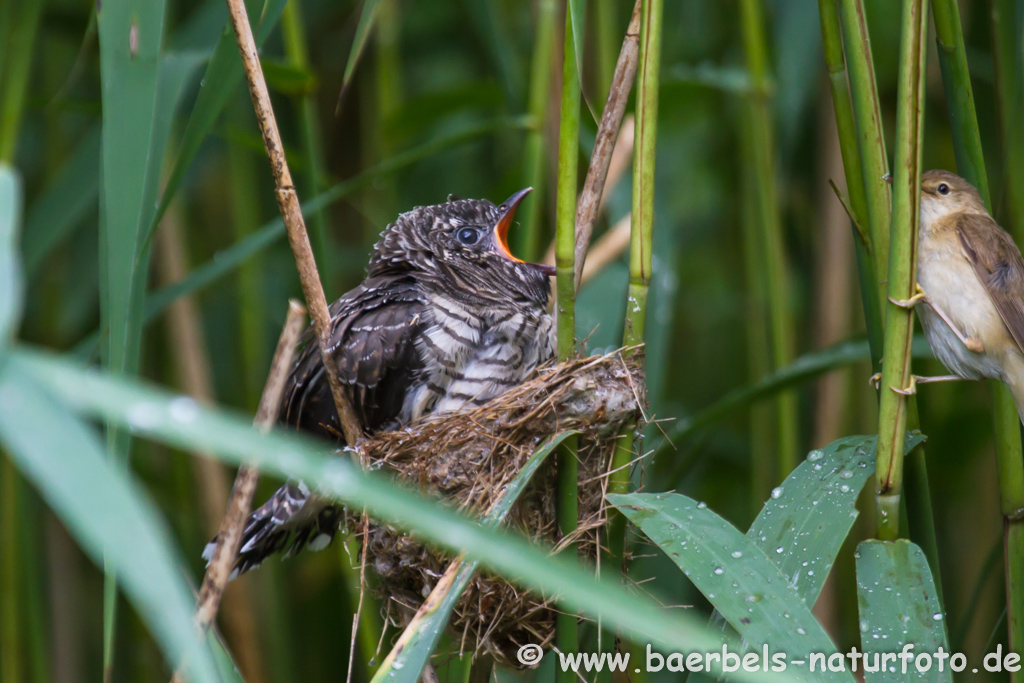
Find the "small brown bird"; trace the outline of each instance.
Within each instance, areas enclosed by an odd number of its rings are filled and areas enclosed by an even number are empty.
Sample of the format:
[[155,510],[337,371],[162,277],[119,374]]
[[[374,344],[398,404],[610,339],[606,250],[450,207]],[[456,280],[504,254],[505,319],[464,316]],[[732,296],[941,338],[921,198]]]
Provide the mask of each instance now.
[[959,378],[968,379],[994,378],[1003,381],[1011,389],[1020,416],[1024,421],[1024,262],[1019,249],[1012,239],[989,215],[977,190],[961,177],[946,171],[932,170],[923,174],[922,182],[917,260],[917,293],[910,300],[892,302],[907,307],[925,303],[919,312],[924,331],[934,354],[955,377],[917,378],[917,382]]
[[[400,428],[428,414],[451,412],[481,404],[523,382],[537,366],[554,355],[554,327],[547,309],[553,267],[523,262],[511,254],[506,239],[517,207],[528,191],[519,191],[498,207],[486,200],[468,200],[452,197],[444,204],[416,208],[402,215],[384,230],[374,249],[364,282],[330,305],[332,329],[330,355],[356,415],[367,434]],[[313,494],[303,482],[289,482],[249,516],[244,527],[235,573],[242,573],[259,565],[269,555],[284,550],[291,555],[306,546],[319,549],[333,540],[342,510]],[[308,331],[284,392],[280,415],[283,424],[339,441],[342,433],[313,332]],[[203,553],[208,560],[215,548],[215,538]]]

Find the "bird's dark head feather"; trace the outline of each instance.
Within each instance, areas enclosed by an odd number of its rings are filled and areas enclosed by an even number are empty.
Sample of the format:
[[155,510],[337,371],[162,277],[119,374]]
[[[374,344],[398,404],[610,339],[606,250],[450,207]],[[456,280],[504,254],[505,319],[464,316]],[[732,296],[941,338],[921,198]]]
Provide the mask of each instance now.
[[485,199],[460,199],[451,197],[447,203],[419,207],[402,214],[382,232],[381,238],[375,246],[368,270],[370,276],[391,274],[408,276],[460,298],[479,298],[496,301],[523,299],[546,304],[550,290],[549,277],[554,272],[550,267],[524,262],[514,257],[508,249],[506,235],[512,222],[516,207],[526,194],[526,190],[517,193],[499,207]]

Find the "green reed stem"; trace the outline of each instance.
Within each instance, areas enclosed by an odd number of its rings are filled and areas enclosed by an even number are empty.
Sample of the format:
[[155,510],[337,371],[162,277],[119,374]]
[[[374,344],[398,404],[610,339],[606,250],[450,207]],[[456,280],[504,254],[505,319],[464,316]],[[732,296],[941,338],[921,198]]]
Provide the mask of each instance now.
[[834,112],[847,187],[862,301],[871,352],[872,366],[875,371],[879,371],[882,352],[882,322],[879,291],[873,258],[873,245],[869,230],[867,200],[863,183],[863,170],[852,101],[850,96],[837,0],[818,0],[825,60],[828,73]]
[[[1000,494],[1005,527],[1008,622],[1010,629],[1010,650],[1024,652],[1024,563],[1016,558],[1024,558],[1024,520],[1013,519],[1024,507],[1024,452],[1021,440],[1019,418],[1011,395],[1005,385],[992,381],[993,415],[997,460],[1000,479]],[[958,172],[976,187],[990,212],[994,210],[992,203],[958,7],[956,0],[932,0],[939,60],[950,118],[950,124]]]
[[[298,113],[298,124],[303,152],[307,161],[304,171],[304,186],[301,190],[303,196],[316,196],[322,191],[325,165],[322,151],[324,147],[316,111],[316,93],[305,93],[294,98]],[[285,52],[289,63],[302,71],[310,71],[310,63],[306,35],[299,0],[288,0],[281,16],[281,28]],[[332,264],[331,253],[326,213],[322,208],[311,213],[307,224],[316,261],[319,266],[324,288],[329,297],[337,288],[335,276],[337,269]]]
[[1020,113],[1024,108],[1024,66],[1021,53],[1022,49],[1021,38],[1017,30],[1017,3],[1013,0],[991,0],[993,51],[1001,128],[1005,183],[1002,205],[1012,234],[1019,240],[1024,237],[1024,128],[1020,124]]
[[0,535],[0,593],[5,597],[0,603],[0,683],[21,683],[25,674],[23,660],[27,647],[23,637],[24,632],[21,619],[18,562],[20,555],[18,529],[19,515],[20,476],[10,459],[0,456]]
[[553,69],[553,47],[558,4],[555,0],[540,0],[537,5],[536,39],[531,65],[528,108],[529,115],[536,125],[527,135],[524,164],[525,185],[534,188],[531,199],[520,211],[521,227],[515,231],[516,251],[524,260],[535,261],[540,257],[542,217],[545,200],[545,129]]
[[[764,343],[771,335],[764,284],[766,280],[763,241],[763,231],[759,229],[759,212],[755,202],[750,200],[756,193],[754,142],[750,123],[751,109],[743,103],[740,128],[741,169],[740,190],[746,200],[742,202],[742,234],[745,281],[744,321],[748,375],[754,381],[772,374],[770,347]],[[775,438],[776,412],[772,403],[765,402],[751,407],[749,445],[751,469],[750,503],[752,515],[759,511],[769,493],[783,477],[776,472],[778,459],[773,449],[779,446]]]
[[0,114],[0,162],[13,162],[22,118],[24,113],[29,74],[44,4],[44,0],[28,0],[12,4],[10,11],[14,16],[5,52],[0,52]]
[[[633,162],[629,281],[623,338],[624,346],[643,344],[648,291],[651,282],[658,102],[660,73],[663,0],[643,0],[641,10],[639,55],[636,79],[636,99],[637,105]],[[608,486],[608,493],[627,493],[629,488],[630,464],[634,458],[634,424],[624,429],[616,443]],[[609,524],[609,553],[614,561],[621,561],[624,555],[625,522],[621,515],[613,515]]]
[[[871,239],[880,311],[886,307],[885,287],[881,279],[889,270],[889,254],[891,199],[888,183],[889,173],[872,53],[863,0],[840,0],[840,6],[847,67],[860,152],[862,177],[866,199],[867,221],[866,226]],[[847,185],[852,185],[851,178],[847,175]]]
[[[794,325],[790,304],[790,276],[786,257],[776,182],[776,151],[771,101],[772,86],[767,45],[767,33],[761,0],[741,0],[740,8],[746,62],[752,85],[749,100],[751,135],[753,157],[757,219],[762,236],[764,268],[772,345],[773,366],[777,368],[787,365],[794,357]],[[780,395],[778,402],[778,475],[785,476],[796,466],[799,440],[797,395],[790,390]]]
[[[916,256],[920,195],[921,157],[925,80],[927,0],[904,0],[899,69],[896,154],[888,280],[888,295],[897,300],[911,298],[916,281]],[[876,478],[877,535],[881,540],[898,538],[903,476],[903,446],[908,414],[907,397],[894,390],[911,388],[911,345],[913,333],[913,311],[888,303],[886,307],[883,372],[879,420],[879,433]]]
[[621,41],[621,30],[618,20],[616,2],[596,2],[596,67],[597,93],[602,103],[606,99],[612,80],[618,58]]
[[[562,361],[575,357],[576,352],[575,331],[575,221],[578,184],[578,162],[581,88],[578,80],[572,14],[566,4],[559,136],[556,211],[557,356]],[[576,437],[571,437],[559,445],[557,456],[557,485],[558,495],[557,518],[560,533],[564,537],[574,532],[578,524],[578,470]],[[560,651],[570,653],[578,651],[578,622],[576,614],[559,612],[557,619],[556,643]],[[576,678],[575,672],[559,670],[555,678],[561,683],[572,683]],[[576,544],[566,547],[566,552],[576,555]]]

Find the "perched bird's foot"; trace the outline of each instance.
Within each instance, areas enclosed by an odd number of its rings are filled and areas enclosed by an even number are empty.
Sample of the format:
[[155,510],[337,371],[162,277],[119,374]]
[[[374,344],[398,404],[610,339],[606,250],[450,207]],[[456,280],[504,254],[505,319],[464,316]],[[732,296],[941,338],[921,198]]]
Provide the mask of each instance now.
[[917,393],[918,376],[911,375],[909,384],[906,388],[890,387],[895,393],[905,396],[911,396]]
[[877,390],[879,389],[882,376],[882,372],[877,372],[872,375],[869,379],[869,383],[873,388]]
[[910,383],[908,387],[904,388],[891,387],[893,391],[899,394],[907,396],[913,395],[917,393],[917,385],[920,384],[953,381],[961,381],[963,378],[957,375],[931,376],[925,376],[911,375],[910,379]]
[[902,300],[897,300],[888,296],[888,300],[893,304],[902,308],[911,309],[915,307],[919,304],[927,301],[927,295],[921,287],[920,284],[915,284],[915,294],[908,299]]
[[980,341],[972,337],[966,337],[963,341],[965,347],[970,351],[977,353],[984,353],[985,349]]

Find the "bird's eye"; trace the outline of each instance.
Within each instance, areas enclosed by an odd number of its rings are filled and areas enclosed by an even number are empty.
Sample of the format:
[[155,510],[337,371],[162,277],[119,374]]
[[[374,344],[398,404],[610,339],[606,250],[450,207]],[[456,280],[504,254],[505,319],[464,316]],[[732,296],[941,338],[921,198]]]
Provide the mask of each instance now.
[[458,230],[456,234],[457,239],[464,245],[472,245],[478,242],[480,235],[478,229],[467,227],[465,227]]
[[937,191],[939,195],[945,196],[949,195],[950,191],[949,186],[945,183],[941,183],[936,187]]

